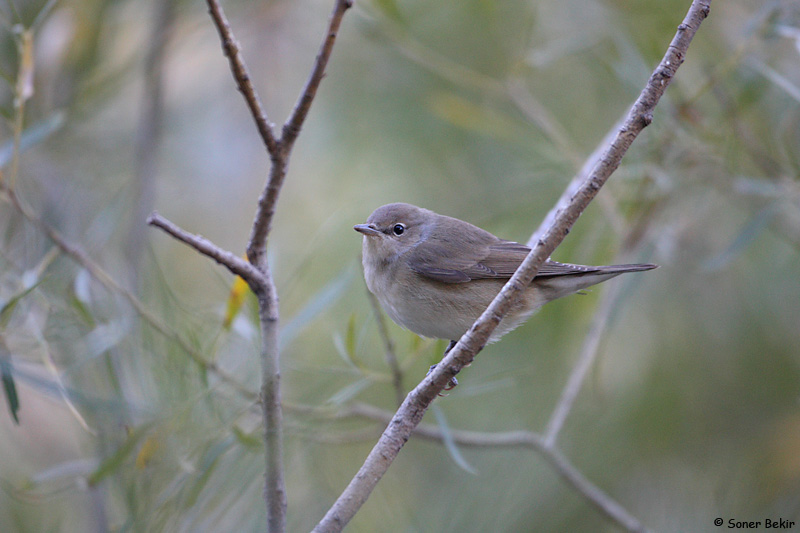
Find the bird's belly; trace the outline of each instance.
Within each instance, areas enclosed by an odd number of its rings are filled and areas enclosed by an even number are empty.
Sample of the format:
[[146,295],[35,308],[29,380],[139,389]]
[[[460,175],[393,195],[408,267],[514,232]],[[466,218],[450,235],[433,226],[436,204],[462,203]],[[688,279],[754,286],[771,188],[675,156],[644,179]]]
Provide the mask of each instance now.
[[[457,340],[466,332],[483,312],[503,286],[505,281],[488,279],[459,284],[436,283],[422,290],[411,290],[407,287],[398,284],[376,294],[382,306],[393,321],[419,335],[426,337]],[[536,289],[531,287],[523,300],[519,299],[500,323],[491,336],[489,342],[494,342],[528,318],[544,301],[532,292]]]

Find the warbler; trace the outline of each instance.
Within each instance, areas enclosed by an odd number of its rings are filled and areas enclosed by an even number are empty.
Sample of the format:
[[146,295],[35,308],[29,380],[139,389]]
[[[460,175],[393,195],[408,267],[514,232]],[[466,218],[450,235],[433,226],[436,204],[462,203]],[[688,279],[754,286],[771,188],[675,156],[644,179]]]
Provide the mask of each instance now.
[[[483,312],[530,252],[530,247],[516,242],[502,239],[470,223],[405,203],[392,203],[378,208],[368,218],[366,223],[354,225],[354,229],[363,234],[362,261],[367,286],[393,321],[421,336],[450,340],[446,354]],[[545,303],[576,292],[624,273],[650,270],[658,267],[653,264],[628,264],[604,266],[589,266],[561,263],[549,260],[542,264],[535,278],[517,299],[492,334],[488,342],[494,342],[523,322]]]

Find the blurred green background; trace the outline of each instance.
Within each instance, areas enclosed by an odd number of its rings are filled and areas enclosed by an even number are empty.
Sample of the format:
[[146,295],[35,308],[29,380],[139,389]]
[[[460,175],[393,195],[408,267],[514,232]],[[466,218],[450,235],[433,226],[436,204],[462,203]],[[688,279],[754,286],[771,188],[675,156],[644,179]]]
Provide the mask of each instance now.
[[[5,385],[0,414],[0,531],[254,531],[264,529],[262,424],[254,401],[193,361],[186,348],[217,364],[253,393],[259,386],[257,314],[251,296],[228,328],[224,324],[233,278],[227,271],[143,222],[152,209],[236,254],[243,252],[269,160],[234,83],[204,2],[120,0],[2,0],[0,44],[3,178],[28,208],[143,301],[151,321],[66,255],[3,194],[0,203],[0,363]],[[800,519],[800,5],[795,0],[715,2],[653,120],[553,258],[576,263],[655,262],[662,266],[550,304],[519,329],[483,351],[448,397],[438,399],[423,423],[482,432],[544,430],[607,289],[620,291],[592,369],[559,438],[560,449],[590,479],[648,527],[661,531],[716,531],[712,520]],[[397,1],[358,0],[343,23],[328,71],[295,149],[268,246],[281,303],[285,443],[290,531],[311,530],[355,473],[382,429],[379,423],[347,414],[359,402],[392,411],[397,399],[360,270],[360,236],[350,229],[382,204],[402,200],[470,221],[508,239],[526,241],[580,166],[635,99],[690,6],[688,0]],[[539,455],[524,448],[447,446],[413,437],[347,531],[614,531],[619,529],[563,481]],[[232,0],[224,4],[271,121],[283,123],[310,69],[333,3],[316,0],[250,2]],[[389,324],[406,391],[419,382],[445,346]],[[30,96],[19,106],[26,73],[33,74]]]

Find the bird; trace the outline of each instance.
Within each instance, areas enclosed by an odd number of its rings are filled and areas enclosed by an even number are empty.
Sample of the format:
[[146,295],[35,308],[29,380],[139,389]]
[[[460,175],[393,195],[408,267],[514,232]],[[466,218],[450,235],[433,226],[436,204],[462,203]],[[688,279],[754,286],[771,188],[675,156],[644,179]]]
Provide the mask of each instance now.
[[[353,229],[363,235],[362,262],[366,284],[391,319],[399,325],[421,336],[449,340],[445,355],[484,311],[529,253],[532,248],[514,241],[502,239],[468,222],[405,203],[391,203],[377,208],[363,224],[356,224]],[[593,266],[563,263],[547,259],[540,267],[534,279],[524,290],[490,336],[488,343],[495,342],[522,323],[546,303],[623,274],[654,269],[657,265],[648,263]]]

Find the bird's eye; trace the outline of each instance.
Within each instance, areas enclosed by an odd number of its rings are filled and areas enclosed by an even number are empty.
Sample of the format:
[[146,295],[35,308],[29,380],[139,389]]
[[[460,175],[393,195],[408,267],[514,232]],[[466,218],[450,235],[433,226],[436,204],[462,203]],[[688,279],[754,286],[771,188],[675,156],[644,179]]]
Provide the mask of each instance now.
[[403,224],[397,224],[393,226],[392,230],[395,235],[399,236],[403,234],[406,228]]

